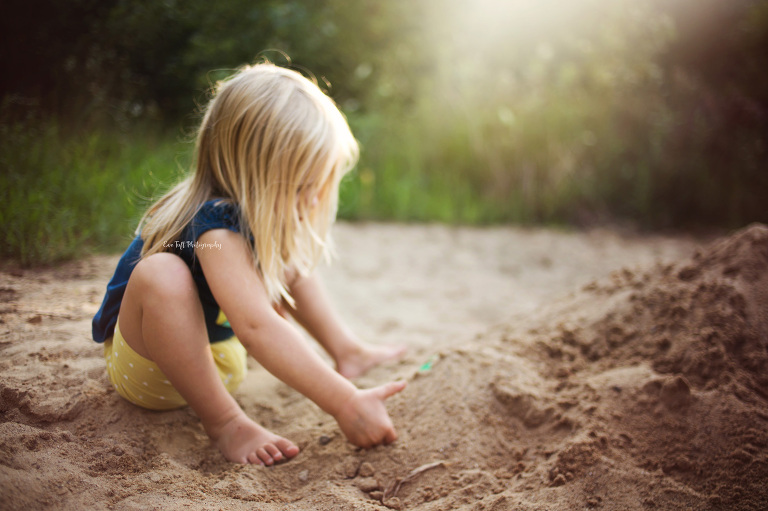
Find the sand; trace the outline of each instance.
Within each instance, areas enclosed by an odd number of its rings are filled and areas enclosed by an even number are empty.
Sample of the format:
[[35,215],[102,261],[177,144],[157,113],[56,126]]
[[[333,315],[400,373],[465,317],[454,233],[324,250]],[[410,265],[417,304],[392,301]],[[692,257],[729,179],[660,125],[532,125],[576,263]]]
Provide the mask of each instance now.
[[100,347],[90,340],[90,322],[117,257],[97,256],[47,269],[18,269],[6,264],[0,273],[0,504],[3,510],[81,509],[300,510],[496,510],[651,509],[768,509],[768,228],[757,224],[713,241],[683,237],[637,236],[606,230],[570,232],[508,228],[479,229],[369,224],[337,225],[338,261],[321,271],[338,309],[353,328],[372,342],[404,342],[410,347],[406,358],[377,368],[355,382],[365,388],[397,378],[409,380],[409,387],[387,403],[400,437],[394,445],[361,451],[344,440],[332,418],[252,362],[249,377],[235,396],[247,412],[267,427],[296,441],[303,451],[295,460],[269,469],[229,464],[209,443],[193,413],[189,409],[160,413],[142,410],[122,400],[108,385]]

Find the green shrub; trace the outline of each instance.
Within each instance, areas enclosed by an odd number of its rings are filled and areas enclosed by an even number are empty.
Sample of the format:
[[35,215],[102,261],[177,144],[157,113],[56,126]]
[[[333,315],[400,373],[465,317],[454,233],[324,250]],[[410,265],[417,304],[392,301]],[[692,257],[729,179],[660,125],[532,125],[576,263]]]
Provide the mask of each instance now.
[[4,226],[5,239],[0,250],[0,256],[13,258],[25,265],[47,263],[69,258],[91,251],[113,251],[127,243],[147,202],[178,176],[179,170],[188,160],[188,148],[166,136],[146,132],[140,135],[135,132],[131,135],[94,130],[75,134],[65,133],[65,128],[55,121],[47,120],[0,124],[0,213],[0,223]]

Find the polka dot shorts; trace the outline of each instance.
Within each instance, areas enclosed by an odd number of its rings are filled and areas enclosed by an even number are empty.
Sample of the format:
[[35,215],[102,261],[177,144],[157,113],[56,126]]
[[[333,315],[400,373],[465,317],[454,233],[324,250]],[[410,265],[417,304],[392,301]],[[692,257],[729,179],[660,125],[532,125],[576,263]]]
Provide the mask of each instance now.
[[[125,341],[117,326],[114,335],[104,343],[104,353],[109,379],[116,391],[127,400],[139,406],[154,410],[168,410],[182,407],[187,404],[156,364],[135,352]],[[237,338],[233,337],[227,340],[214,343],[210,345],[219,374],[228,391],[233,393],[247,374],[247,352]]]

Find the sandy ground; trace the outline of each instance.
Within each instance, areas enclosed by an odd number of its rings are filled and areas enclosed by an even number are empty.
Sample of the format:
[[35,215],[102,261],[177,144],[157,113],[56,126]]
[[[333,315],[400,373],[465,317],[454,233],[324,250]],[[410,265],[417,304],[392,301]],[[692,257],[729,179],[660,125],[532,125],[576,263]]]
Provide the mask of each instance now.
[[405,342],[411,349],[402,361],[377,368],[355,382],[366,388],[398,377],[410,381],[407,389],[387,403],[401,438],[394,445],[362,451],[347,443],[330,417],[255,364],[236,397],[248,413],[269,428],[298,442],[303,452],[294,460],[270,469],[229,464],[209,444],[195,416],[187,409],[162,413],[141,410],[120,399],[108,385],[100,347],[90,340],[90,319],[100,301],[117,257],[94,257],[48,269],[20,270],[5,265],[0,275],[0,509],[380,510],[385,509],[451,510],[696,509],[768,509],[768,228],[755,225],[715,241],[625,235],[605,230],[573,233],[507,228],[474,229],[421,226],[339,224],[335,230],[340,258],[322,273],[337,306],[350,325],[371,342]]

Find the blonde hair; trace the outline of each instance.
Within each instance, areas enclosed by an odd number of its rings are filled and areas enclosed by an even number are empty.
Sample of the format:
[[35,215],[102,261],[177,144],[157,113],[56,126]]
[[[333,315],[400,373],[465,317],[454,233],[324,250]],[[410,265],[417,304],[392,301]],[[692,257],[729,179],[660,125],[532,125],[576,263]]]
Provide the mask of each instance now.
[[250,242],[255,267],[261,276],[271,300],[276,302],[282,297],[293,303],[286,284],[286,273],[291,270],[307,276],[323,258],[331,258],[330,228],[336,217],[339,184],[342,178],[357,162],[358,146],[343,115],[332,100],[319,89],[317,85],[297,72],[268,63],[242,67],[232,78],[218,83],[213,97],[208,105],[197,136],[194,172],[168,192],[146,212],[137,229],[144,241],[142,257],[164,251],[178,238],[205,201],[218,198],[235,204],[238,209],[241,232]]

